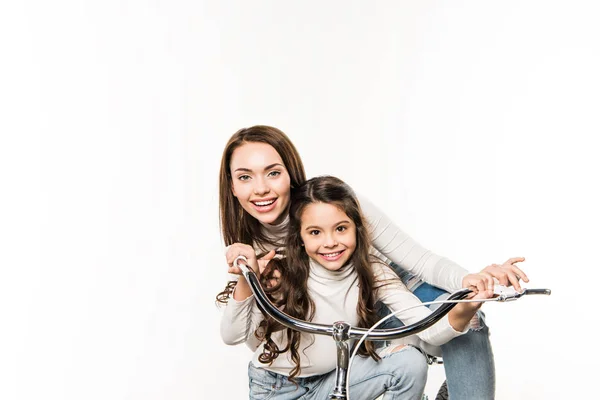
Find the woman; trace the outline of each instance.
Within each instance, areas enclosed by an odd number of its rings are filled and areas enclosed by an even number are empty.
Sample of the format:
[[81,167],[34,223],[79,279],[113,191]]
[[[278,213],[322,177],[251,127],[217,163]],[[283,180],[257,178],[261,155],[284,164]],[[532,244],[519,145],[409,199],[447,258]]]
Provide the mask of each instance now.
[[[287,136],[278,129],[267,126],[255,126],[239,130],[231,137],[224,150],[220,170],[220,219],[222,233],[227,246],[237,243],[252,245],[260,257],[271,251],[283,247],[288,227],[287,215],[290,204],[290,188],[300,186],[306,179],[303,165],[297,150]],[[450,292],[466,287],[475,287],[479,292],[493,288],[495,278],[503,285],[511,284],[519,291],[518,277],[528,282],[527,276],[514,264],[525,259],[519,258],[511,259],[501,266],[491,265],[478,274],[471,274],[456,264],[425,249],[397,227],[390,219],[367,200],[359,195],[359,200],[372,229],[373,245],[381,254],[391,261],[391,265],[409,286],[416,289],[415,293],[422,301],[445,293],[437,288]],[[495,377],[493,354],[489,340],[489,333],[481,314],[477,314],[468,333],[441,346],[450,396],[456,399],[494,399]],[[216,297],[224,302],[236,288],[233,297],[247,298],[251,290],[242,276],[238,282],[230,282],[225,290]],[[228,253],[227,260],[230,266],[230,272],[239,272],[231,265],[237,254]],[[424,280],[427,284],[415,284],[416,279]],[[259,343],[250,343],[250,347],[256,347]],[[273,257],[272,251],[266,258]]]

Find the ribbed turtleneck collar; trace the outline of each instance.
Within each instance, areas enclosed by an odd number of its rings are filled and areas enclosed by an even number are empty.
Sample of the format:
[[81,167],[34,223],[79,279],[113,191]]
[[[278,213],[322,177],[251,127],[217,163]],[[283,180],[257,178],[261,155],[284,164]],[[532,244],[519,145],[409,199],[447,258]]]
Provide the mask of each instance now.
[[313,275],[319,279],[324,280],[340,281],[344,279],[354,272],[354,267],[352,263],[348,263],[341,269],[336,271],[332,271],[327,269],[317,262],[310,258],[309,259],[310,267],[310,271]]
[[272,240],[276,242],[284,242],[287,235],[287,233],[289,222],[289,215],[286,214],[285,219],[281,223],[274,225],[264,223],[259,221],[262,226],[264,233]]

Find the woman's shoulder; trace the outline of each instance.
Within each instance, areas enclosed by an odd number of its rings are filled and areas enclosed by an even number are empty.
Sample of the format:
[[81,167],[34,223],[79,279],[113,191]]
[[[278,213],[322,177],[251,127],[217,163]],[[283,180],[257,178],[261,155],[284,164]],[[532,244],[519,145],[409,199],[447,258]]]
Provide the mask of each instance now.
[[389,265],[385,262],[379,258],[371,254],[371,262],[370,266],[376,280],[384,280],[388,281],[392,280],[396,280],[400,281],[399,277]]

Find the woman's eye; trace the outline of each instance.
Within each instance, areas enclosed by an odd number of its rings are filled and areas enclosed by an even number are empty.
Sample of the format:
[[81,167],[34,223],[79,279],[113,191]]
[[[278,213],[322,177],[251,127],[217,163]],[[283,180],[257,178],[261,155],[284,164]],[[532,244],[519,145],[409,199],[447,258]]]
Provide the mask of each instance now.
[[248,175],[242,175],[237,178],[242,181],[246,181],[251,178],[250,177],[249,175]]
[[272,177],[280,175],[282,173],[279,171],[272,171],[270,172],[269,172],[268,176]]

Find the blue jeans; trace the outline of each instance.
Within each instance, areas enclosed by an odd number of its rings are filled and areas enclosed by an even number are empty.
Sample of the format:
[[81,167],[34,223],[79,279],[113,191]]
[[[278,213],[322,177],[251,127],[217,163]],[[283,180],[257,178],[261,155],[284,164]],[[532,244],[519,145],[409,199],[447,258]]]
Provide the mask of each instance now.
[[[394,399],[421,400],[427,377],[427,366],[426,359],[420,351],[410,346],[406,346],[395,352],[383,352],[381,361],[376,361],[369,357],[356,356],[350,369],[349,384],[350,398],[356,400],[372,400],[384,394],[383,399],[390,400]],[[250,395],[249,400],[292,400],[299,399],[306,400],[310,399],[319,400],[327,399],[335,385],[335,370],[326,374],[300,378],[296,378],[297,384],[290,382],[287,376],[255,367],[251,361],[248,367]]]
[[[485,323],[484,315],[480,310],[477,314],[478,318],[478,326],[470,328],[467,333],[452,340],[441,346],[450,400],[483,400],[494,399],[495,393],[495,369],[494,358],[489,337],[489,329]],[[445,291],[436,287],[423,282],[412,292],[423,302],[432,301],[447,295]],[[404,325],[397,318],[393,317],[382,324],[381,328],[390,328]],[[392,263],[392,267],[405,282],[411,277],[398,266]],[[379,303],[377,306],[379,315],[382,317],[390,313],[386,306]],[[430,309],[435,309],[440,305],[431,305]]]

